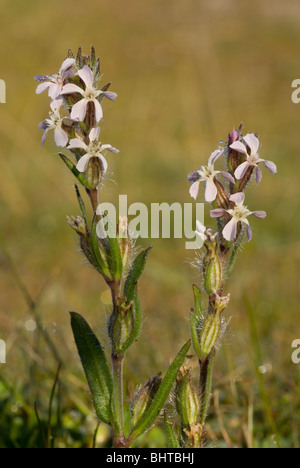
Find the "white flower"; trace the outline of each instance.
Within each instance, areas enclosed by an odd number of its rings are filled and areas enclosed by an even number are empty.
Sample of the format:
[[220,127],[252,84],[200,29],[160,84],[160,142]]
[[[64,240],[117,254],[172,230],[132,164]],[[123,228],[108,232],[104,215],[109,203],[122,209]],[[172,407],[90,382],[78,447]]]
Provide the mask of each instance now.
[[237,227],[240,222],[246,225],[247,235],[249,242],[252,238],[252,231],[247,218],[251,215],[260,218],[266,218],[266,212],[262,211],[257,211],[253,212],[249,211],[245,205],[244,207],[245,194],[241,192],[235,194],[230,197],[230,201],[234,202],[236,206],[234,209],[225,210],[223,209],[218,209],[212,210],[210,214],[212,218],[222,217],[227,212],[232,218],[225,226],[222,232],[225,239],[231,242],[235,240],[237,232]]
[[224,150],[217,150],[212,153],[209,159],[207,166],[203,166],[197,171],[192,172],[188,177],[188,179],[192,184],[190,191],[190,195],[196,200],[198,196],[200,187],[200,182],[206,182],[205,193],[205,200],[208,202],[212,202],[216,199],[218,191],[217,187],[215,183],[215,179],[216,175],[220,174],[229,181],[234,184],[235,182],[234,178],[227,172],[223,171],[215,171],[214,166],[215,162],[224,154]]
[[[258,184],[262,178],[262,173],[259,167],[259,163],[263,163],[270,172],[274,174],[277,172],[277,166],[272,162],[261,159],[258,153],[259,148],[260,144],[259,140],[255,134],[248,134],[242,139],[245,141],[246,145],[239,141],[235,141],[234,143],[230,145],[230,148],[238,152],[246,155],[246,161],[241,164],[235,171],[235,177],[239,180],[243,178],[249,167],[256,167],[256,180]],[[250,155],[248,152],[247,145],[250,150]]]
[[78,86],[70,83],[65,85],[62,90],[62,95],[69,94],[78,93],[82,95],[82,99],[73,105],[71,113],[71,118],[78,121],[83,122],[85,118],[88,104],[90,102],[94,103],[96,123],[98,123],[103,117],[103,113],[101,105],[97,98],[101,95],[106,97],[111,100],[115,101],[117,94],[109,91],[105,91],[97,90],[94,86],[94,76],[92,71],[89,66],[85,65],[82,69],[77,72],[79,76],[85,84],[85,88],[84,90]]
[[207,239],[206,231],[207,231],[206,227],[199,221],[197,219],[196,224],[196,232],[195,230],[196,236],[197,234],[204,243]]
[[42,141],[42,145],[44,145],[47,136],[48,130],[54,130],[54,139],[57,146],[61,147],[65,147],[68,142],[68,136],[66,132],[62,128],[64,117],[61,117],[60,113],[60,109],[62,104],[62,99],[56,99],[51,102],[50,106],[52,110],[49,114],[49,118],[40,123],[39,126],[40,129],[44,130]]
[[103,172],[107,172],[108,165],[106,160],[102,153],[105,149],[114,153],[118,153],[120,151],[108,144],[103,145],[99,140],[100,131],[100,127],[92,129],[89,134],[89,143],[88,145],[82,140],[78,138],[72,139],[69,144],[68,149],[75,149],[77,148],[85,150],[86,152],[80,159],[77,165],[77,170],[82,173],[86,171],[90,158],[98,158],[101,162]]
[[35,80],[42,83],[38,85],[36,90],[36,94],[40,94],[48,89],[48,93],[49,97],[53,100],[57,98],[61,93],[65,80],[69,78],[76,73],[70,68],[75,64],[75,59],[71,58],[67,58],[63,63],[60,69],[58,74],[54,75],[38,75],[34,77]]

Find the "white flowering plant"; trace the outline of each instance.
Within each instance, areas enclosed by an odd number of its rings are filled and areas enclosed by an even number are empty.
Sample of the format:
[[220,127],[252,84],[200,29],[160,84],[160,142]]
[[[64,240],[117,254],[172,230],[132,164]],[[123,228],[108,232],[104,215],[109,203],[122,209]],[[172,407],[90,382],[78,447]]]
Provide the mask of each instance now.
[[[205,186],[204,199],[211,207],[210,216],[217,221],[217,230],[208,229],[198,220],[196,233],[205,246],[206,252],[201,261],[201,288],[193,286],[195,305],[190,314],[191,339],[180,350],[163,378],[159,373],[138,389],[128,406],[124,387],[123,366],[127,351],[138,338],[143,320],[138,287],[151,247],[136,254],[129,232],[127,218],[121,218],[115,231],[107,216],[99,209],[99,197],[102,183],[110,164],[107,153],[118,154],[119,150],[109,144],[103,144],[100,140],[103,112],[102,103],[103,97],[115,102],[118,95],[110,90],[110,83],[100,88],[101,73],[99,61],[92,46],[90,55],[84,55],[79,48],[76,58],[70,50],[56,75],[36,75],[38,95],[48,90],[50,105],[49,117],[38,125],[43,130],[42,145],[50,131],[54,130],[54,141],[61,150],[59,156],[78,181],[75,186],[80,214],[67,218],[70,225],[77,233],[81,249],[88,261],[102,277],[111,291],[112,309],[108,320],[107,333],[110,345],[111,365],[108,359],[106,351],[85,319],[79,313],[71,312],[71,324],[75,340],[92,396],[96,413],[99,420],[111,426],[113,448],[128,448],[154,424],[173,391],[175,384],[175,399],[177,414],[173,421],[164,411],[164,424],[167,443],[170,448],[200,448],[204,446],[206,437],[205,424],[210,403],[214,359],[217,348],[227,323],[224,314],[230,300],[230,294],[224,295],[224,290],[238,251],[245,234],[251,241],[252,233],[248,219],[250,215],[259,218],[266,217],[265,211],[250,211],[245,205],[245,191],[255,171],[257,184],[262,180],[261,163],[273,174],[277,171],[275,163],[262,159],[258,154],[260,143],[256,134],[242,135],[242,127],[230,133],[227,143],[212,153],[206,165],[191,173],[188,178],[191,184],[190,195],[197,201],[202,181]],[[192,370],[184,364],[192,342],[199,364],[200,375],[198,388],[192,382]],[[91,215],[85,204],[78,185],[85,191],[91,206]],[[214,167],[222,160],[226,163],[226,169]],[[107,235],[102,236],[104,228]]]

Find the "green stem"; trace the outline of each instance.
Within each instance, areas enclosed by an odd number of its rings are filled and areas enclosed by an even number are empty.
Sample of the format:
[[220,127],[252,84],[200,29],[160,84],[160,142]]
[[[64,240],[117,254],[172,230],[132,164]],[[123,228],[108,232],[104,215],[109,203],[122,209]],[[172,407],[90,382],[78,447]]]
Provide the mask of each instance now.
[[114,431],[114,448],[120,447],[124,446],[124,423],[123,400],[123,368],[124,356],[121,356],[112,354],[113,383],[112,406],[113,421]]

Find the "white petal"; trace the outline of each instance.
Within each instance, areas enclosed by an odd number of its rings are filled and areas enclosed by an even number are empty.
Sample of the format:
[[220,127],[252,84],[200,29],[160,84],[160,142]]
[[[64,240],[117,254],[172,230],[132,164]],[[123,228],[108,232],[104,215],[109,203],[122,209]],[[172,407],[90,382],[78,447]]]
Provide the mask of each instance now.
[[49,88],[51,84],[50,82],[44,82],[40,84],[39,84],[36,89],[36,94],[40,94]]
[[234,218],[230,220],[224,228],[222,232],[225,239],[232,242],[235,239],[237,231],[237,222]]
[[262,178],[262,172],[260,168],[258,166],[256,169],[256,183],[259,184],[261,182]]
[[54,131],[54,137],[56,145],[60,147],[64,147],[67,145],[68,141],[68,136],[65,131],[61,128],[56,128]]
[[238,180],[242,179],[246,172],[250,166],[249,162],[247,161],[246,161],[239,166],[238,167],[235,172],[235,176],[237,180]]
[[255,134],[248,134],[243,138],[245,142],[246,142],[250,149],[252,155],[256,155],[258,152],[258,151],[260,144],[259,140],[256,136]]
[[91,155],[87,153],[82,157],[80,158],[79,162],[78,162],[76,167],[78,171],[82,173],[85,172],[86,169],[88,164],[91,157]]
[[49,92],[48,93],[49,97],[53,100],[57,98],[60,94],[62,90],[62,84],[52,83],[49,88]]
[[247,228],[246,229],[248,241],[251,241],[252,239],[252,230],[250,226],[251,225],[247,225]]
[[85,99],[83,99],[78,102],[72,107],[71,115],[71,119],[82,122],[84,121],[86,115],[87,105],[88,101]]
[[99,139],[100,131],[100,127],[95,127],[97,128],[93,128],[90,132],[89,135],[89,139],[90,141],[94,141]]
[[84,82],[87,88],[92,88],[94,83],[94,78],[93,73],[89,66],[85,65],[82,69],[78,71],[78,74],[80,77]]
[[73,65],[75,64],[76,60],[73,58],[67,58],[62,64],[60,69],[59,72],[61,75],[66,71]]
[[189,192],[192,198],[195,198],[193,199],[197,200],[199,192],[200,185],[198,180],[197,182],[193,183],[191,187]]
[[101,155],[100,154],[99,158],[102,164],[102,168],[104,173],[107,172],[108,166],[108,164],[105,158]]
[[245,194],[241,192],[231,195],[230,200],[231,201],[232,201],[238,205],[239,204],[243,204],[245,199]]
[[69,145],[68,144],[68,149],[75,149],[77,148],[87,150],[87,145],[83,142],[84,141],[78,138],[74,138],[76,139],[71,139]]
[[218,191],[216,186],[213,180],[208,179],[206,183],[205,194],[205,199],[207,202],[211,202],[215,200],[217,196]]
[[224,154],[224,150],[217,149],[219,150],[214,151],[211,155],[208,161],[209,164],[213,164]]
[[227,180],[233,184],[235,184],[235,180],[233,176],[228,172],[224,171],[221,171],[220,174]]
[[82,96],[84,92],[83,89],[78,86],[74,84],[68,83],[62,89],[61,94],[67,94],[80,93]]
[[119,150],[115,148],[108,144],[104,145],[101,146],[101,151],[107,150],[113,153],[117,153],[115,154],[119,153]]
[[246,146],[241,142],[240,141],[236,141],[230,145],[230,148],[238,152],[243,154],[248,155]]
[[198,219],[196,222],[196,229],[198,233],[200,233],[205,234],[206,230],[206,228]]
[[100,93],[105,96],[108,99],[112,101],[116,101],[117,96],[118,97],[117,93],[109,91],[104,91]]
[[224,209],[220,208],[216,209],[215,209],[211,211],[210,210],[210,215],[213,219],[214,218],[222,217],[226,212]]
[[98,100],[96,100],[94,101],[95,109],[95,115],[96,121],[98,124],[103,117],[103,113],[102,108]]
[[267,216],[267,213],[264,211],[257,211],[250,213],[255,217],[263,219]]
[[265,166],[270,172],[274,174],[277,173],[277,168],[276,164],[270,161],[264,161],[264,164]]

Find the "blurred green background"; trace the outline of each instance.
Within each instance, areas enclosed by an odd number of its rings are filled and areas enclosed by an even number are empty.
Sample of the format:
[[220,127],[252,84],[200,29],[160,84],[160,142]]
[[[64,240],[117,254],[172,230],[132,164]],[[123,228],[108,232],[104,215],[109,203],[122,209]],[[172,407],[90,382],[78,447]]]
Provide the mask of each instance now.
[[[34,74],[56,73],[70,47],[75,51],[80,44],[87,54],[92,43],[102,62],[103,82],[112,81],[112,89],[120,94],[117,103],[104,102],[103,140],[120,149],[120,154],[109,158],[111,170],[101,199],[116,202],[119,193],[128,195],[129,202],[191,202],[186,174],[202,165],[221,140],[243,121],[246,132],[258,132],[262,142],[261,156],[277,163],[279,172],[276,177],[265,171],[262,184],[257,188],[253,183],[248,192],[248,207],[268,211],[267,220],[253,220],[254,240],[244,246],[228,288],[233,298],[228,313],[232,320],[217,359],[214,399],[209,425],[208,442],[214,446],[273,447],[278,439],[283,447],[299,447],[300,414],[299,367],[291,362],[291,342],[300,337],[299,308],[299,268],[300,252],[299,229],[299,147],[300,107],[291,102],[292,80],[299,78],[300,6],[298,1],[264,0],[225,0],[77,1],[0,0],[0,76],[7,84],[7,104],[0,104],[0,154],[1,160],[0,205],[0,279],[1,283],[0,336],[7,344],[7,365],[0,365],[0,446],[43,446],[42,433],[36,422],[34,402],[43,427],[47,426],[49,400],[57,365],[43,335],[50,336],[64,362],[53,406],[56,444],[60,446],[91,446],[96,423],[70,329],[68,311],[73,310],[84,315],[102,338],[108,310],[106,289],[100,277],[84,263],[65,217],[77,214],[73,179],[59,159],[51,136],[43,149],[38,123],[48,116],[48,97],[35,95]],[[191,284],[198,281],[197,271],[190,266],[195,253],[184,249],[184,240],[150,240],[154,247],[140,288],[145,320],[141,337],[128,355],[125,374],[131,382],[128,390],[160,370],[164,371],[189,334],[188,315],[193,300]],[[163,435],[153,430],[142,443],[149,446],[164,445]],[[96,439],[98,445],[107,442],[107,429],[101,426]],[[32,319],[38,320],[43,331],[31,331],[34,326]]]

